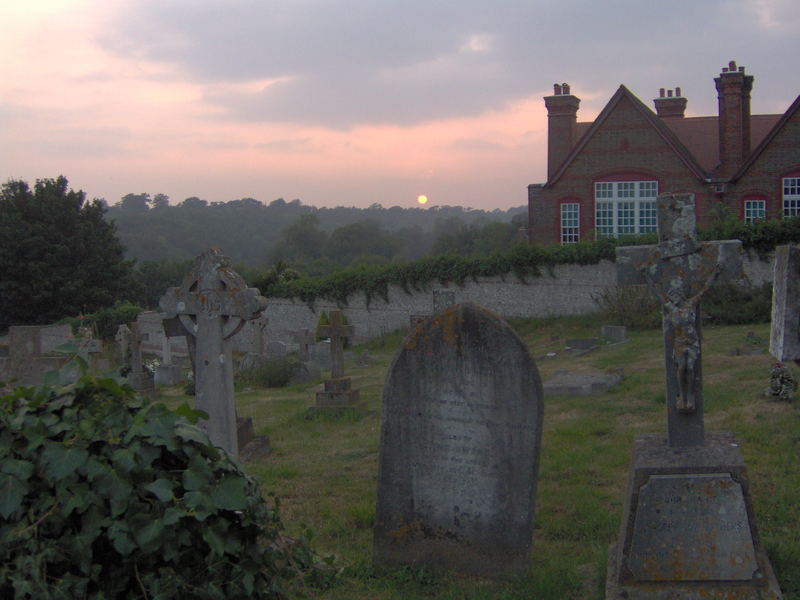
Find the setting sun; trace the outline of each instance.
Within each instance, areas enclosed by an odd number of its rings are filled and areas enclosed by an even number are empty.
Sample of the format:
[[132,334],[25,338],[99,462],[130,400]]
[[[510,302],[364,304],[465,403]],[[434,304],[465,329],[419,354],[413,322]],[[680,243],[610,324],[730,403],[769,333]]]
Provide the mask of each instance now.
[[418,203],[422,205],[426,204],[428,200],[427,196],[423,195],[419,195],[417,199]]

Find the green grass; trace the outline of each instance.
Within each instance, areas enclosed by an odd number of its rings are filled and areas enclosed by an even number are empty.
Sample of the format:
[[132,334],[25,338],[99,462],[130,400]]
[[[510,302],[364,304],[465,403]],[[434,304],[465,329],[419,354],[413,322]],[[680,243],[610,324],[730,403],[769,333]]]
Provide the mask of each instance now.
[[[398,331],[365,345],[374,360],[366,369],[347,362],[346,367],[369,412],[361,417],[306,417],[306,409],[314,403],[315,384],[237,393],[238,413],[253,417],[257,434],[269,434],[273,450],[269,457],[246,464],[247,470],[262,481],[264,489],[277,494],[289,533],[299,534],[303,523],[316,532],[313,542],[320,555],[333,554],[342,572],[333,588],[313,592],[321,600],[485,600],[598,600],[603,597],[608,544],[617,538],[634,435],[665,430],[662,336],[660,330],[630,332],[627,344],[607,345],[581,357],[570,357],[563,351],[566,338],[599,336],[598,320],[584,317],[511,321],[536,358],[554,351],[557,357],[536,359],[543,380],[559,369],[594,370],[623,367],[626,379],[607,394],[588,397],[547,397],[536,503],[533,555],[530,575],[511,582],[496,582],[456,574],[434,575],[422,568],[385,569],[371,565],[371,551],[378,462],[381,391],[389,364],[404,336]],[[760,395],[768,382],[772,359],[767,352],[769,324],[705,328],[703,346],[707,430],[732,430],[738,438],[747,463],[752,496],[762,538],[787,600],[800,600],[800,419],[800,399],[793,404],[770,401]],[[169,403],[181,403],[184,397],[168,396]],[[731,349],[739,348],[742,354],[731,356]]]

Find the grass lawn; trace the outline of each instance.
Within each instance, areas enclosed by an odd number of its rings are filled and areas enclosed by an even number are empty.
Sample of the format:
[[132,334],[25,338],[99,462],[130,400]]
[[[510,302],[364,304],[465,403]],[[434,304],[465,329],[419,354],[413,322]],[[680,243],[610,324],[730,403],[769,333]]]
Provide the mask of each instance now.
[[[316,533],[312,543],[321,555],[333,555],[342,572],[335,585],[325,591],[313,590],[313,596],[324,600],[423,599],[479,600],[484,599],[590,600],[603,598],[608,544],[615,540],[620,522],[633,437],[640,433],[665,431],[662,331],[658,330],[630,332],[628,343],[604,346],[579,358],[564,353],[564,340],[573,337],[597,337],[600,323],[590,317],[511,321],[536,359],[543,381],[557,369],[590,370],[624,367],[625,380],[606,395],[546,398],[530,576],[510,582],[498,582],[457,575],[438,576],[421,569],[384,569],[372,567],[371,552],[379,444],[381,391],[388,367],[402,339],[402,331],[364,345],[374,360],[366,369],[347,362],[346,370],[370,412],[360,419],[352,417],[305,419],[306,408],[314,403],[315,383],[279,389],[243,390],[236,394],[239,415],[253,417],[257,433],[270,436],[273,452],[268,458],[247,463],[245,468],[280,498],[282,515],[290,533],[299,533],[303,523]],[[707,430],[731,430],[736,434],[746,461],[760,532],[786,600],[800,600],[800,399],[793,404],[771,401],[761,395],[768,382],[772,359],[768,353],[769,324],[705,328],[703,354]],[[165,400],[174,405],[185,399],[166,389]],[[558,354],[553,358],[539,358],[550,352]],[[740,348],[741,354],[731,355],[732,348]]]

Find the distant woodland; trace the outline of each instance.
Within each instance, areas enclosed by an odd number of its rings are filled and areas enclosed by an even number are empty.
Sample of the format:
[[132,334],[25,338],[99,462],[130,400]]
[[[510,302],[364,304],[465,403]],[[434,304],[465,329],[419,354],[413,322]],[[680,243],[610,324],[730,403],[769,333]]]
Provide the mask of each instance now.
[[481,253],[509,246],[514,241],[518,228],[525,225],[526,211],[522,206],[506,210],[483,211],[447,206],[424,208],[383,207],[378,203],[364,209],[351,207],[319,208],[305,205],[299,200],[285,201],[279,198],[267,204],[252,198],[210,203],[194,196],[172,206],[164,194],[127,194],[121,202],[108,208],[106,218],[114,221],[119,238],[126,249],[126,256],[141,261],[192,258],[208,246],[220,247],[235,263],[256,269],[262,269],[281,261],[308,274],[321,274],[336,266],[349,266],[359,261],[369,264],[415,259],[430,253]]

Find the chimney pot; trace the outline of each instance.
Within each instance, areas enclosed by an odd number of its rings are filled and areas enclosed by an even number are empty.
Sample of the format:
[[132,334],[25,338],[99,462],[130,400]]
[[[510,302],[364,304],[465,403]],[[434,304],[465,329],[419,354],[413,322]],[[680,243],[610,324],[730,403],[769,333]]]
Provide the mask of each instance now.
[[744,66],[740,66],[738,69],[739,72],[743,73],[745,72],[745,68]]
[[557,83],[555,83],[553,87],[554,89],[554,95],[561,95],[562,92],[561,85]]
[[736,62],[732,60],[730,60],[728,65],[729,71],[734,72],[737,70]]
[[665,97],[665,88],[660,88],[659,93],[659,97],[661,97],[661,98]]
[[671,90],[667,90],[667,97],[671,98],[673,95],[673,90],[669,89]]
[[566,95],[569,95],[570,93],[570,87],[568,83],[562,83],[562,93]]
[[682,96],[681,95],[681,89],[680,87],[676,87],[675,90],[675,95],[678,97]]

